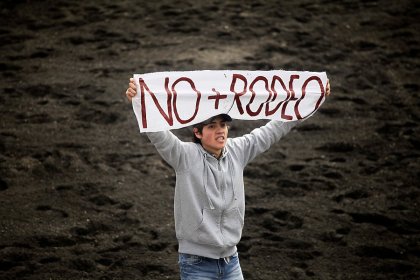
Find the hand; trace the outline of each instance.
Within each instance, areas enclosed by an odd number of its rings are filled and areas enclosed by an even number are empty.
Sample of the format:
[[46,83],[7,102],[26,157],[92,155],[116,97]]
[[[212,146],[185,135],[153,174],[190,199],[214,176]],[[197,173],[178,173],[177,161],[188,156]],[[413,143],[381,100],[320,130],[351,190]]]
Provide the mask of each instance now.
[[329,80],[327,80],[326,89],[326,96],[329,96],[331,92],[330,91],[330,85]]
[[134,96],[136,96],[137,92],[136,90],[136,86],[134,82],[134,80],[135,79],[131,78],[130,77],[128,87],[126,91],[126,95],[129,101],[131,101]]

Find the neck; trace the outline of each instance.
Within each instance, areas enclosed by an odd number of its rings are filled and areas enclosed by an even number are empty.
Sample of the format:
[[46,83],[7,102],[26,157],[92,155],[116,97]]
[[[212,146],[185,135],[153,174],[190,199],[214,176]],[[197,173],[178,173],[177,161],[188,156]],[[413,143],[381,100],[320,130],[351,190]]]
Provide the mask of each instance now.
[[212,155],[217,159],[219,159],[221,157],[223,150],[224,149],[219,150],[215,150],[211,149],[208,148],[203,145],[202,146],[204,149],[205,150]]

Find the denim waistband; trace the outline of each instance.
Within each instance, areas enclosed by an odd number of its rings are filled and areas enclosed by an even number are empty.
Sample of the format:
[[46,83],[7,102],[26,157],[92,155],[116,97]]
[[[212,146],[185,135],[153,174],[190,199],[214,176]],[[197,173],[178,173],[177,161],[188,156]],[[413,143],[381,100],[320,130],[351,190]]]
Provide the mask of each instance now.
[[199,258],[203,259],[214,260],[212,261],[222,260],[227,264],[229,264],[232,259],[233,258],[238,257],[238,252],[236,251],[235,253],[229,256],[224,257],[216,259],[215,258],[211,258],[202,256],[196,255],[185,253],[180,253],[178,254],[186,256],[190,257],[193,257],[199,259]]

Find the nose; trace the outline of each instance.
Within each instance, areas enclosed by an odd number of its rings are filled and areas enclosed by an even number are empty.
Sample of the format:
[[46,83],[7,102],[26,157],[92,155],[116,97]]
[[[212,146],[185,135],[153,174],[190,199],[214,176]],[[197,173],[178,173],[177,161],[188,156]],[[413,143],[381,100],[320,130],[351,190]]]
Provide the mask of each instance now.
[[219,134],[223,134],[225,129],[223,126],[219,125],[218,127],[217,125],[217,131],[215,131]]

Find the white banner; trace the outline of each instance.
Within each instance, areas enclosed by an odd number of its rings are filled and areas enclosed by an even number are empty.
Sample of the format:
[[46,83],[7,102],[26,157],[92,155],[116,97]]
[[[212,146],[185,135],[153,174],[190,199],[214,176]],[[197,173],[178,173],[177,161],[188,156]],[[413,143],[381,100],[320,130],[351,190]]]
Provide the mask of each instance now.
[[296,120],[305,118],[313,114],[325,100],[327,77],[325,72],[305,72],[276,70],[270,71],[217,71],[206,70],[202,71],[168,72],[161,72],[133,75],[137,88],[137,94],[132,100],[133,107],[141,132],[150,132],[181,128],[198,123],[218,114],[229,114],[232,118],[248,120],[261,119],[272,119],[286,121]]

